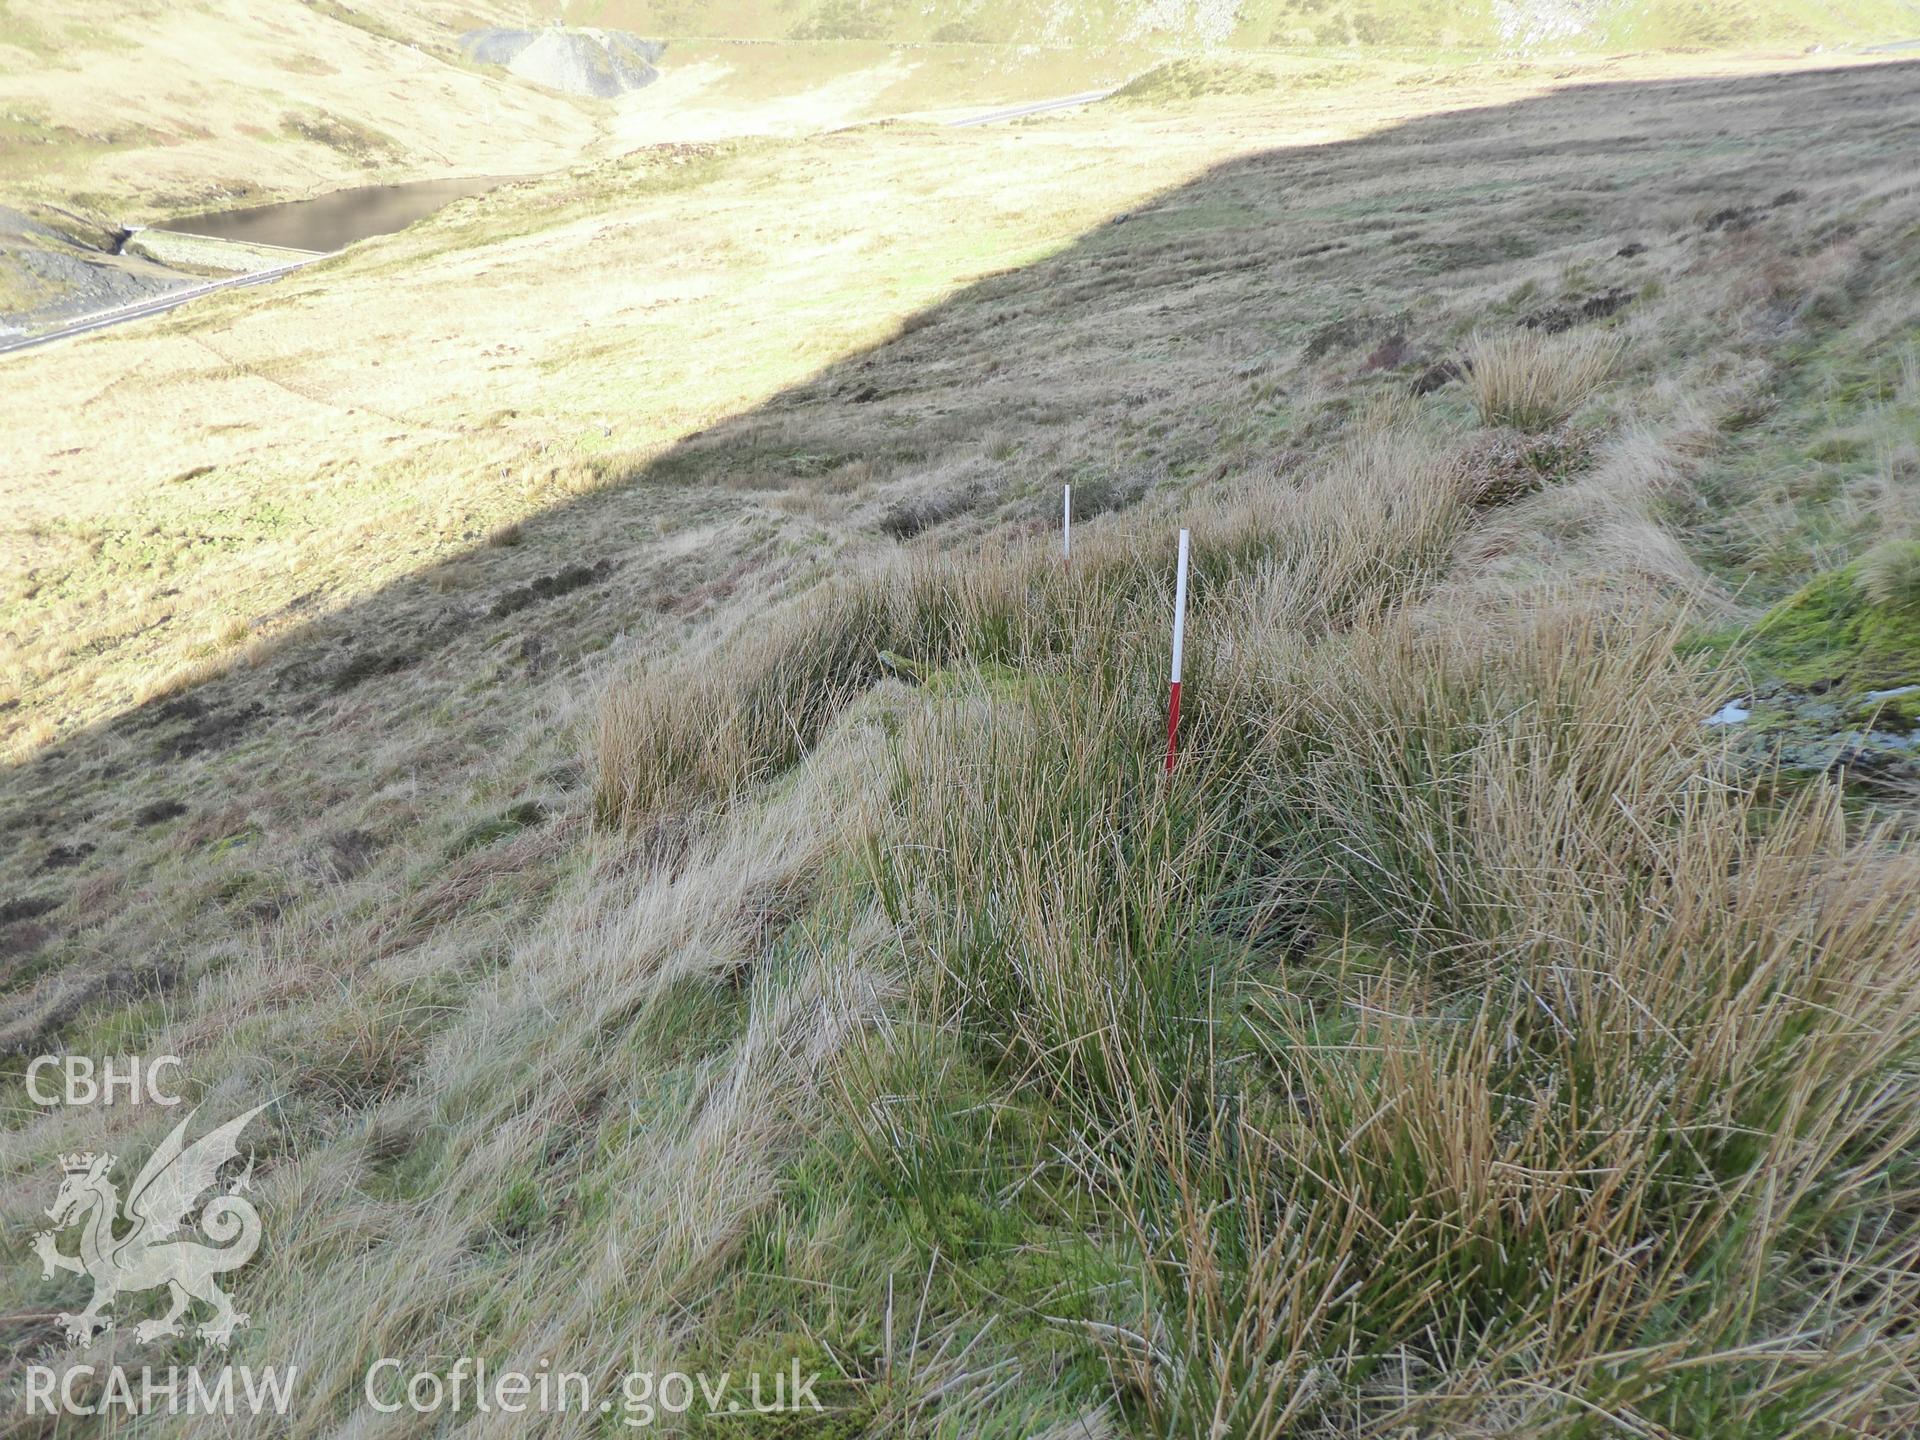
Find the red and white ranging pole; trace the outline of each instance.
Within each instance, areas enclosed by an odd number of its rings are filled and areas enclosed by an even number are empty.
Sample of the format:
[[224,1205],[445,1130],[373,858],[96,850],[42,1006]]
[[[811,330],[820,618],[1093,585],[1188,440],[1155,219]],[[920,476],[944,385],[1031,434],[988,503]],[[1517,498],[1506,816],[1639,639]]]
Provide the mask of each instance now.
[[1177,733],[1180,710],[1185,614],[1188,584],[1189,531],[1181,528],[1179,535],[1172,646],[1172,655],[1165,769],[1169,775],[1175,768],[1177,753]]
[[1070,565],[1071,525],[1072,521],[1071,498],[1071,485],[1063,485],[1063,565]]

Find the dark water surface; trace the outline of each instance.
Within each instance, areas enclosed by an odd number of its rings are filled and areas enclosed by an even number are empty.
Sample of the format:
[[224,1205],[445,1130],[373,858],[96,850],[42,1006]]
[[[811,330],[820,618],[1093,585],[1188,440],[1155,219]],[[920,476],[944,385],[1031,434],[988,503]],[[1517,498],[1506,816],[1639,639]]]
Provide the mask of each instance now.
[[431,214],[456,199],[486,192],[517,177],[471,177],[362,187],[337,191],[311,199],[181,217],[152,228],[314,251],[333,251],[367,237],[395,232]]

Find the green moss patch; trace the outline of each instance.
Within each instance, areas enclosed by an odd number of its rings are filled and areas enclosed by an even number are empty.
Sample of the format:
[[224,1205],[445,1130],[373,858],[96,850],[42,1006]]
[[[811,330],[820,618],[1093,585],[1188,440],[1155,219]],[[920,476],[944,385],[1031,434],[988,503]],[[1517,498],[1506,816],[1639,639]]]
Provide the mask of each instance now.
[[1735,750],[1759,765],[1788,777],[1844,772],[1850,780],[1871,784],[1904,784],[1920,773],[1920,689],[1905,689],[1920,682],[1920,607],[1903,588],[1880,583],[1891,563],[1878,551],[1865,559],[1820,575],[1771,610],[1750,630],[1729,629],[1700,642],[1703,652],[1739,654],[1757,684],[1745,702],[1751,712],[1734,733]]
[[1814,693],[1838,692],[1847,695],[1897,687],[1920,679],[1920,604],[1875,603],[1862,583],[1861,564],[1856,563],[1819,576],[1766,614],[1752,632],[1748,660],[1756,673]]

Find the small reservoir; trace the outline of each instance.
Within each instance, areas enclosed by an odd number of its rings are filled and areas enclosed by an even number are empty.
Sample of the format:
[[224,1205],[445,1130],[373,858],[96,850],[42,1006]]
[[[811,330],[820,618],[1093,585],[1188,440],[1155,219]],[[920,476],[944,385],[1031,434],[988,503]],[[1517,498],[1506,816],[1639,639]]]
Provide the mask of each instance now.
[[356,241],[401,230],[461,198],[486,192],[519,177],[471,177],[362,187],[337,191],[310,199],[184,216],[156,225],[154,229],[209,236],[238,242],[325,252],[336,251]]

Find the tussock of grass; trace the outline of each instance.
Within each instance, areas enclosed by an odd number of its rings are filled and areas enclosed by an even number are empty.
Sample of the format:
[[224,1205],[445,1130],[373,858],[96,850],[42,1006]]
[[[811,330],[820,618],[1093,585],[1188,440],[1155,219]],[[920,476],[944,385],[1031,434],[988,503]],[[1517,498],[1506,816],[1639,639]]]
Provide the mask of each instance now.
[[[1155,614],[1169,592],[1172,556],[1136,527],[1091,534],[1077,547],[1070,573],[1048,545],[1026,547],[960,564],[918,561],[832,588],[702,656],[621,680],[601,705],[595,739],[601,814],[632,823],[677,804],[721,802],[795,763],[854,698],[905,663],[915,672],[961,665],[1045,666],[1075,655],[1103,668],[1118,662],[1102,652],[1115,617]],[[1406,416],[1386,414],[1359,429],[1314,482],[1294,492],[1261,486],[1187,517],[1211,559],[1207,585],[1257,570],[1269,588],[1317,620],[1383,600],[1442,566],[1467,514],[1474,483],[1444,438],[1424,436]]]
[[852,697],[882,677],[879,653],[895,630],[893,607],[880,587],[849,587],[807,604],[779,626],[750,630],[729,647],[724,656],[630,679],[613,689],[600,708],[595,748],[599,761],[597,792],[602,814],[632,819],[659,811],[670,803],[728,796],[785,768],[812,746]]
[[142,705],[172,698],[225,673],[232,668],[238,657],[230,650],[225,653],[210,654],[176,667],[163,674],[146,678],[134,687],[134,702]]
[[1920,541],[1894,540],[1879,544],[1862,558],[1858,580],[1863,594],[1872,604],[1897,609],[1920,607]]
[[1517,330],[1497,334],[1476,336],[1467,348],[1469,392],[1484,424],[1507,425],[1526,431],[1543,431],[1567,419],[1611,377],[1623,354],[1623,341],[1611,332],[1583,331],[1559,335],[1533,330]]

